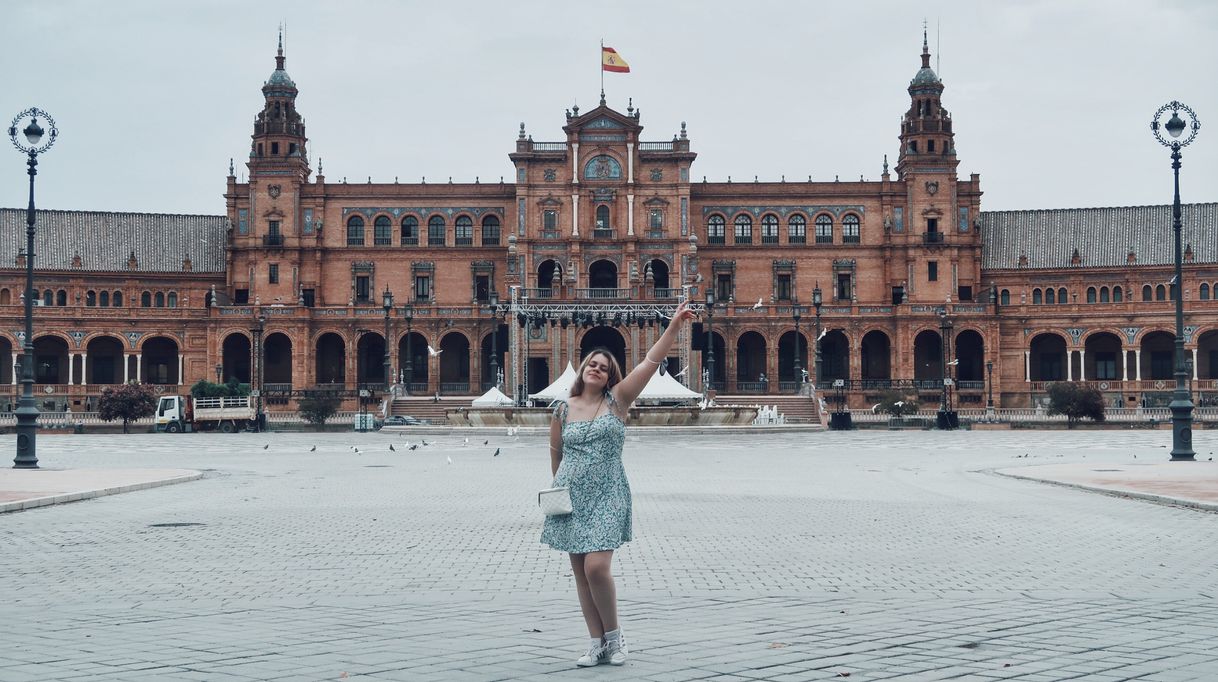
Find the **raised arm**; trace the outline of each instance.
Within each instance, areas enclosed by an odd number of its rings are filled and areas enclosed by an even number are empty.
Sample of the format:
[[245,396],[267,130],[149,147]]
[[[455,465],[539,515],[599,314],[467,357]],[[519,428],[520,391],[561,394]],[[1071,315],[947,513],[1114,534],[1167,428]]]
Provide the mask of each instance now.
[[679,333],[682,326],[688,321],[694,318],[695,314],[690,309],[686,300],[678,306],[666,330],[647,352],[641,362],[619,383],[613,388],[614,396],[623,412],[634,402],[667,356]]

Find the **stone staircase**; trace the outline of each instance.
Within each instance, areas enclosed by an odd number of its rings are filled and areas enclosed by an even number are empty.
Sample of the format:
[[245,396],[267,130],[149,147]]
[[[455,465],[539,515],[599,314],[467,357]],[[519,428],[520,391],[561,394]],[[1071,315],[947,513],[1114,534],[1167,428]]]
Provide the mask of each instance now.
[[715,403],[720,406],[735,405],[753,405],[776,406],[778,410],[785,418],[787,424],[818,424],[822,423],[816,401],[812,397],[801,395],[787,394],[783,395],[767,394],[740,394],[734,395],[718,394],[715,399]]
[[425,420],[434,425],[448,425],[447,412],[458,408],[468,408],[472,405],[472,401],[476,396],[441,396],[439,402],[435,400],[434,396],[396,397],[390,406],[389,415],[406,415]]

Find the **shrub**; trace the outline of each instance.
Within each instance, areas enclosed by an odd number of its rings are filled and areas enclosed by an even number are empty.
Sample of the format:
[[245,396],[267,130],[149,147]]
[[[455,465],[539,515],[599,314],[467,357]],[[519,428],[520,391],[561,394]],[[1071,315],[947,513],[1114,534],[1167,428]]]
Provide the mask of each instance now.
[[1105,405],[1102,394],[1097,388],[1072,382],[1056,382],[1048,385],[1047,390],[1050,401],[1048,412],[1050,416],[1061,414],[1067,416],[1068,422],[1071,427],[1083,418],[1089,418],[1095,421],[1100,422],[1105,420]]
[[316,426],[320,430],[329,418],[336,414],[341,403],[341,399],[335,394],[330,392],[311,392],[298,400],[298,407],[301,417],[307,422]]
[[875,406],[875,410],[897,418],[917,413],[920,408],[920,406],[915,398],[906,396],[899,391],[891,390],[881,394],[881,401]]

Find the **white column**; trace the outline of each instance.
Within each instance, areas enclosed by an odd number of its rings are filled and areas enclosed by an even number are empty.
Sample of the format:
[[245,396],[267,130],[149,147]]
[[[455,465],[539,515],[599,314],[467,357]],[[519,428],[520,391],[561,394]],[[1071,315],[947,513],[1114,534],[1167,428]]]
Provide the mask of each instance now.
[[69,368],[68,377],[68,384],[71,385],[75,383],[74,378],[74,360],[77,355],[73,353],[69,353],[68,358],[68,370]]
[[1086,381],[1085,372],[1085,349],[1080,349],[1080,381]]
[[82,361],[82,368],[80,384],[83,386],[87,385],[87,364],[88,356],[87,352],[81,353]]
[[12,357],[12,361],[11,384],[15,386],[18,382],[17,371],[17,360],[18,354],[15,348]]
[[1030,383],[1030,350],[1025,350],[1025,381]]
[[578,193],[571,194],[572,208],[572,236],[578,237],[579,233],[578,226],[578,201],[579,197]]
[[1198,378],[1198,348],[1192,349],[1193,363],[1193,372],[1192,379],[1197,382]]
[[1137,381],[1141,381],[1141,366],[1140,357],[1141,353],[1140,349],[1135,349],[1135,377]]
[[[179,352],[178,359],[178,384],[181,385],[184,383],[182,374],[183,370],[183,357]],[[389,378],[386,376],[386,382],[388,383]],[[388,339],[386,339],[386,343],[388,343]]]
[[1066,357],[1067,361],[1067,381],[1073,381],[1072,358],[1073,352],[1068,349]]
[[125,354],[122,355],[123,367],[123,383],[125,384],[129,382],[129,355]]
[[135,381],[138,383],[142,383],[142,353],[135,354],[136,360],[136,374]]
[[1122,381],[1128,381],[1128,354],[1126,350],[1122,347],[1121,354],[1122,361],[1121,365],[1122,373],[1121,377]]
[[628,236],[634,236],[634,194],[627,194],[628,212]]
[[628,178],[628,183],[634,183],[635,181],[633,162],[633,155],[634,143],[627,143]]
[[578,157],[579,143],[571,143],[572,151],[572,160],[573,184],[579,184],[579,168]]

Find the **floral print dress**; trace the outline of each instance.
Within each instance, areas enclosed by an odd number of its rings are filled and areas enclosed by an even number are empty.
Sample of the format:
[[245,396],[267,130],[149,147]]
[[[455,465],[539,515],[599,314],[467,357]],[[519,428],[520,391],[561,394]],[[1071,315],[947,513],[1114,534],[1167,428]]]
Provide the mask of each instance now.
[[608,412],[591,420],[567,422],[568,404],[558,401],[553,414],[562,424],[562,459],[553,482],[554,487],[569,486],[573,510],[570,515],[547,516],[540,541],[559,551],[578,554],[615,549],[632,539],[632,498],[622,461],[625,425],[617,413],[617,404],[610,391],[605,394],[610,407]]

